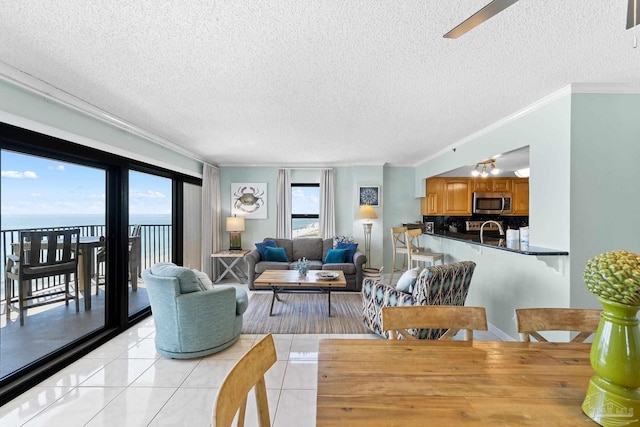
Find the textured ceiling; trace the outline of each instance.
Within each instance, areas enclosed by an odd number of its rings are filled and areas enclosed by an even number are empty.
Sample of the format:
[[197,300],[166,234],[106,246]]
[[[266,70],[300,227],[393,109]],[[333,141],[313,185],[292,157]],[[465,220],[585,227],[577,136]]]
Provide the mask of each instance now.
[[442,35],[488,2],[484,0],[395,0],[255,1],[64,0],[56,3],[37,0],[3,0],[0,9],[0,61],[186,149],[199,158],[218,165],[270,165],[293,166],[375,164],[412,165],[571,83],[640,83],[640,49],[632,49],[633,30],[625,30],[627,0],[522,0],[457,40],[443,39]]

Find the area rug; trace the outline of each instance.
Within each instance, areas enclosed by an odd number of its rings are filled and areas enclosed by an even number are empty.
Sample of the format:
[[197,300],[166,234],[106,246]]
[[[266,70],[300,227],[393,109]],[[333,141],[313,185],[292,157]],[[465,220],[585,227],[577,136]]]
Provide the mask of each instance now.
[[279,294],[281,301],[275,301],[273,316],[269,316],[272,293],[256,293],[251,296],[248,309],[244,315],[242,333],[249,334],[271,333],[282,334],[364,334],[371,333],[364,326],[362,322],[362,297],[360,293],[345,293],[337,292],[331,294],[331,317],[328,317],[327,294],[307,294],[303,293]]

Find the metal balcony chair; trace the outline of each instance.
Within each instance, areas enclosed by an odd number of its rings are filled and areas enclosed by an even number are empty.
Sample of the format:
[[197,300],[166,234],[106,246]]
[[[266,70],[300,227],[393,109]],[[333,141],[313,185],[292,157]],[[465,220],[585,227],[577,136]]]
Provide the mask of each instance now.
[[[17,254],[8,255],[7,266],[5,270],[5,282],[6,316],[10,319],[10,310],[19,312],[20,325],[24,325],[26,310],[48,304],[56,303],[64,301],[67,306],[70,299],[74,299],[77,313],[79,308],[78,263],[78,246],[80,235],[80,228],[70,230],[48,231],[20,231],[20,239]],[[54,286],[38,291],[32,291],[31,280],[64,275],[64,289],[55,291]],[[76,284],[74,293],[70,293],[70,283],[72,273]],[[18,296],[14,296],[14,281],[18,284]],[[51,298],[61,294],[63,297]]]
[[[136,224],[132,227],[132,231],[129,237],[128,249],[129,259],[129,278],[132,287],[132,291],[137,291],[137,283],[141,273],[141,225]],[[97,266],[95,276],[96,274],[96,295],[99,295],[99,287],[105,284],[104,280],[101,281],[99,277],[99,271],[104,270],[103,264],[106,262],[106,247],[104,245],[97,250],[96,259]]]

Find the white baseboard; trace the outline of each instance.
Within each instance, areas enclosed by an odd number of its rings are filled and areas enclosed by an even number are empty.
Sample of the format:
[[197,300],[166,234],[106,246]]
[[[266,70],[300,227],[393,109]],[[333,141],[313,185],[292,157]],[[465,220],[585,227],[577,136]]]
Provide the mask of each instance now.
[[515,339],[494,325],[490,323],[488,323],[488,331],[493,334],[499,338],[503,341],[517,341],[519,340]]

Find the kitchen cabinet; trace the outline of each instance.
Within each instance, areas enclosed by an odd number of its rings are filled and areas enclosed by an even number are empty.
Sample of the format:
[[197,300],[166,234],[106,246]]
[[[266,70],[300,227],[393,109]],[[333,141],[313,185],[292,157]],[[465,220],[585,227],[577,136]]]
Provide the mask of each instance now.
[[488,177],[486,178],[476,178],[472,180],[474,192],[507,192],[511,191],[511,178],[494,178]]
[[444,183],[444,189],[443,212],[444,215],[471,215],[472,207],[472,180],[468,178],[445,178]]
[[529,215],[529,178],[521,178],[519,179],[512,179],[511,183],[513,196],[512,205],[512,209],[513,215]]
[[442,205],[443,197],[443,189],[444,179],[442,178],[433,177],[426,180],[426,197],[422,199],[421,211],[422,215],[442,215],[443,213]]

